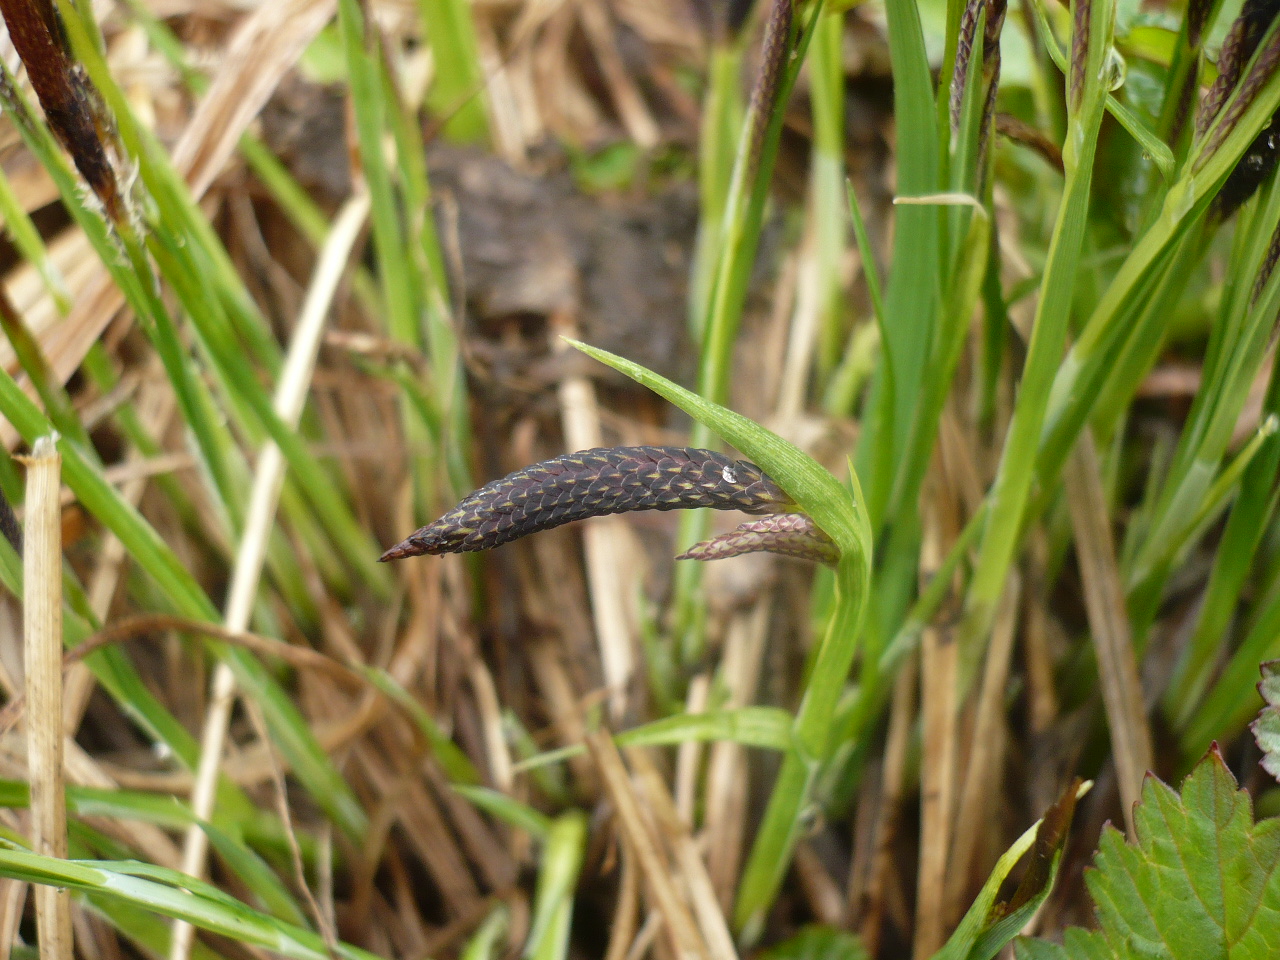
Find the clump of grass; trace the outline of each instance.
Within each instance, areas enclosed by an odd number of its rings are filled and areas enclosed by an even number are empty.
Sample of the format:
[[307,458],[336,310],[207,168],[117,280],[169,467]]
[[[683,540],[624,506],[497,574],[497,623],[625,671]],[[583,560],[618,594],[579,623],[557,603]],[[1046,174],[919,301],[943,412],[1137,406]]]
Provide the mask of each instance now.
[[[3,112],[55,190],[69,237],[53,239],[21,181],[0,171],[0,209],[39,299],[0,290],[0,320],[15,361],[0,377],[0,414],[26,445],[57,430],[63,481],[88,520],[88,545],[57,555],[12,536],[0,542],[0,576],[10,593],[56,603],[44,632],[68,646],[65,707],[11,685],[2,727],[25,715],[44,746],[0,780],[6,810],[32,806],[35,826],[6,818],[0,877],[74,891],[75,930],[181,960],[214,956],[218,937],[288,956],[706,956],[824,944],[838,956],[992,957],[1031,921],[1056,935],[1083,894],[1057,882],[1076,835],[1123,816],[1131,835],[1165,809],[1175,847],[1199,828],[1247,841],[1255,827],[1213,742],[1236,744],[1259,707],[1257,666],[1277,651],[1275,318],[1280,310],[1275,120],[1280,113],[1280,30],[1270,4],[1248,2],[1233,22],[1208,2],[1141,29],[1111,0],[1010,10],[999,0],[950,3],[937,27],[913,0],[885,0],[883,40],[893,83],[893,211],[847,177],[845,46],[875,23],[845,4],[764,0],[753,14],[711,3],[706,49],[683,48],[651,5],[489,6],[426,0],[410,11],[353,0],[298,2],[250,13],[231,42],[258,54],[210,75],[142,2],[100,24],[87,3],[0,3],[25,71],[0,77]],[[569,366],[558,335],[583,329],[573,303],[545,317],[500,317],[499,345],[553,342],[555,390],[495,418],[483,371],[496,343],[470,310],[462,195],[434,193],[427,133],[536,165],[548,155],[537,131],[553,130],[579,156],[611,129],[656,169],[696,170],[699,223],[689,270],[692,389],[616,354],[572,340],[592,366]],[[305,47],[347,96],[352,194],[327,210],[251,129],[250,117]],[[171,152],[121,58],[125,31],[156,54],[218,132],[189,131]],[[1105,837],[1091,889],[1174,874],[1161,849]],[[664,551],[683,562],[643,578],[627,524],[599,516],[677,509]],[[642,404],[619,407],[584,374],[599,361],[694,419],[687,442]],[[764,550],[818,562],[769,570],[732,598],[700,562]],[[859,427],[831,457],[803,427],[817,417]],[[66,776],[67,849],[39,847]],[[1152,397],[1189,365],[1199,380],[1184,403]],[[762,335],[751,298],[773,272],[773,321]],[[28,494],[25,521],[54,522],[48,483]],[[708,507],[761,515],[714,535]],[[74,349],[35,322],[36,304],[75,332]],[[801,205],[773,188],[790,167],[805,170]],[[1105,935],[1135,907],[1121,896],[1098,914]],[[1149,769],[1171,780],[1195,767],[1180,795],[1143,783]],[[20,899],[0,897],[0,931],[19,929]],[[54,898],[41,896],[41,948],[66,953],[46,931]],[[0,487],[20,501],[21,473],[3,460]],[[1252,784],[1252,755],[1231,746],[1225,755]],[[808,137],[802,164],[784,164],[797,132]],[[1050,944],[1026,941],[1020,956],[1058,955]]]

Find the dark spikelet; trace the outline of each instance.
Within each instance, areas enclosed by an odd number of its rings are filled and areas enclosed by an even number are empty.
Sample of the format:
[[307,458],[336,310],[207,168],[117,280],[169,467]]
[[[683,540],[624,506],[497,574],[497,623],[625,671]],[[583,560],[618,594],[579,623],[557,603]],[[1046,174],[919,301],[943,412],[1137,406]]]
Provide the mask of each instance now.
[[1196,137],[1202,137],[1214,121],[1242,76],[1243,71],[1280,7],[1280,0],[1246,0],[1240,14],[1230,27],[1220,49],[1217,66],[1218,74],[1201,105],[1196,122]]
[[721,559],[756,552],[766,552],[833,565],[839,561],[839,551],[836,545],[807,515],[796,513],[784,513],[746,521],[732,531],[698,543],[676,558],[706,561]]
[[[1222,112],[1221,119],[1208,135],[1208,139],[1197,160],[1196,169],[1201,169],[1222,145],[1280,64],[1280,34],[1273,34],[1263,49],[1259,52],[1251,70],[1240,82],[1238,94],[1231,100]],[[1258,136],[1264,138],[1262,148],[1255,142],[1240,163],[1245,163],[1254,148],[1261,149],[1262,164],[1268,172],[1273,166],[1276,154],[1273,144],[1269,149],[1264,144],[1268,134],[1265,128]],[[1241,169],[1239,164],[1233,175]]]
[[1007,11],[1007,0],[989,0],[987,7],[988,11],[984,34],[984,62],[989,61],[992,56],[999,57],[999,42]]
[[1260,132],[1224,183],[1213,203],[1212,212],[1217,218],[1225,220],[1252,196],[1275,168],[1280,156],[1280,114],[1274,115]]
[[1000,39],[1007,11],[1007,0],[987,0],[987,18],[985,26],[983,58],[984,82],[987,88],[987,96],[984,105],[980,136],[978,170],[989,172],[989,156],[994,129],[997,98],[1000,81],[1001,64]]
[[[984,172],[994,118],[1001,66],[1000,51],[1000,37],[1007,9],[1007,0],[968,0],[960,23],[955,64],[949,95],[950,120],[953,137],[958,134],[966,86],[975,63],[979,66],[985,95],[979,129],[978,158],[977,169]],[[976,35],[980,21],[984,25],[981,39]]]
[[1208,18],[1214,7],[1213,0],[1188,0],[1186,16],[1188,43],[1192,50],[1196,50],[1200,48]]
[[750,162],[753,172],[758,164],[765,137],[791,50],[791,30],[793,15],[793,0],[773,0],[765,24],[762,46],[762,58],[752,93],[749,115],[752,121]]
[[0,0],[0,11],[51,129],[70,155],[81,175],[103,204],[109,218],[118,224],[125,216],[125,206],[111,161],[103,142],[103,133],[109,125],[97,92],[70,55],[63,27],[51,0]]
[[[1218,58],[1218,74],[1202,102],[1196,118],[1196,137],[1202,137],[1223,106],[1231,90],[1238,81],[1243,65],[1253,51],[1247,47],[1250,39],[1247,34],[1249,23],[1242,15],[1234,21],[1223,41]],[[1256,46],[1257,38],[1253,37],[1252,41]]]
[[479,488],[438,520],[422,528],[381,556],[381,562],[417,555],[482,551],[527,535],[590,517],[644,510],[669,510],[702,507],[739,510],[757,514],[782,512],[793,506],[793,501],[754,464],[705,449],[643,446],[592,449],[543,461]]
[[954,136],[959,126],[965,88],[972,60],[973,49],[979,13],[984,8],[983,0],[969,0],[963,11],[958,36],[955,63],[950,90],[950,110],[951,128]]
[[1081,103],[1085,86],[1085,74],[1087,67],[1092,0],[1076,0],[1073,10],[1074,14],[1071,41],[1071,56],[1069,78],[1069,102],[1072,110],[1078,109]]
[[1271,238],[1266,256],[1260,268],[1251,292],[1250,305],[1255,304],[1262,294],[1265,287],[1270,280],[1277,263],[1280,262],[1280,227],[1277,227]]

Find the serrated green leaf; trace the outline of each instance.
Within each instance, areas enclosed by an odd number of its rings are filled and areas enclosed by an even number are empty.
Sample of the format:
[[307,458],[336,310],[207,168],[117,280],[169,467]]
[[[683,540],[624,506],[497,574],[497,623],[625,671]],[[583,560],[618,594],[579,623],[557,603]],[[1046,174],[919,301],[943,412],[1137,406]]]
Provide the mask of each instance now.
[[1026,938],[1021,938],[1015,942],[1015,957],[1019,960],[1067,960],[1068,954],[1062,945],[1048,941]]
[[1255,823],[1250,795],[1240,789],[1215,748],[1202,760],[1184,782],[1180,793],[1149,776],[1134,814],[1137,843],[1129,843],[1112,827],[1102,837],[1094,868],[1085,879],[1095,904],[1099,930],[1069,930],[1059,951],[1020,943],[1017,956],[1034,960],[1066,957],[1093,960],[1258,960],[1280,956],[1280,818]]
[[1274,777],[1280,780],[1280,661],[1269,661],[1261,665],[1262,680],[1258,685],[1258,689],[1267,705],[1260,713],[1252,726],[1256,742],[1263,753],[1262,766]]
[[869,956],[858,937],[846,931],[816,924],[804,927],[799,933],[760,954],[760,960],[866,960]]

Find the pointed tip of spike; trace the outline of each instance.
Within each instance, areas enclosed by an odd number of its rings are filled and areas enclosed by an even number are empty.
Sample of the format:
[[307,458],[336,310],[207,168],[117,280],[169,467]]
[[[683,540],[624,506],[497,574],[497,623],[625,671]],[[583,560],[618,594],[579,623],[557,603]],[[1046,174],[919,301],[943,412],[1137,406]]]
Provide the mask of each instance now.
[[388,549],[379,557],[378,562],[382,563],[425,554],[430,551],[415,535]]

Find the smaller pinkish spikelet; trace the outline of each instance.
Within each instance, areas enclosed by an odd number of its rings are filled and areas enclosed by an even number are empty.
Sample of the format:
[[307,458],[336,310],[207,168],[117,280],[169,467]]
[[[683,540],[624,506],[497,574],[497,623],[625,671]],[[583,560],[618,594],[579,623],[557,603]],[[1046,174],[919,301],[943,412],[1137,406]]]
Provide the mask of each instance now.
[[698,543],[675,559],[715,560],[756,552],[771,552],[786,556],[834,565],[839,560],[839,552],[834,542],[805,514],[783,513],[746,521],[732,531]]

